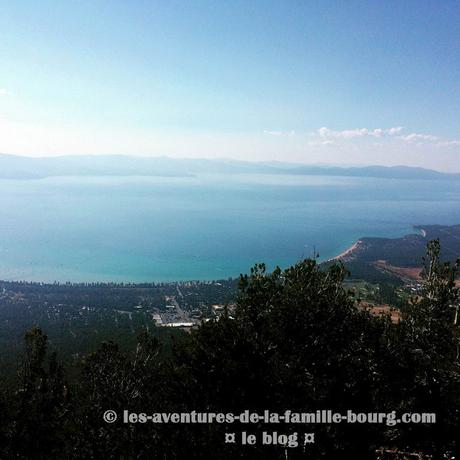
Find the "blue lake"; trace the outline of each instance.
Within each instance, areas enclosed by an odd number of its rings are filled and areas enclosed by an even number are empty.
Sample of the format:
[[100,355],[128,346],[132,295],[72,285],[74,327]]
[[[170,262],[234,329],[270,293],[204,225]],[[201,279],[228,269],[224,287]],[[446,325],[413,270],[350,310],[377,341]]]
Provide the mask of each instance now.
[[0,180],[0,280],[66,281],[154,281],[225,278],[247,272],[255,262],[266,262],[270,268],[276,265],[285,267],[317,251],[323,260],[337,255],[362,236],[381,236],[394,237],[413,232],[413,224],[460,224],[460,181],[401,180],[345,177],[241,175],[204,175],[185,178],[133,177],[58,177],[36,180]]

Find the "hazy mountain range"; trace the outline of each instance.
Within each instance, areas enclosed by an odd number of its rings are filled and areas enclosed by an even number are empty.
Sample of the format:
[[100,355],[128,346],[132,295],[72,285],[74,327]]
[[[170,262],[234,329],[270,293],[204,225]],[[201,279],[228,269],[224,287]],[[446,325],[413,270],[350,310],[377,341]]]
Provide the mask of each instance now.
[[280,162],[264,163],[247,162],[228,160],[187,159],[177,159],[166,157],[142,157],[114,155],[110,156],[103,155],[44,157],[37,158],[0,154],[0,179],[36,179],[54,176],[192,176],[198,174],[284,174],[307,175],[363,177],[406,179],[421,179],[460,180],[460,174],[450,174],[422,168],[402,166],[387,167],[382,166],[349,167],[317,165],[306,165]]

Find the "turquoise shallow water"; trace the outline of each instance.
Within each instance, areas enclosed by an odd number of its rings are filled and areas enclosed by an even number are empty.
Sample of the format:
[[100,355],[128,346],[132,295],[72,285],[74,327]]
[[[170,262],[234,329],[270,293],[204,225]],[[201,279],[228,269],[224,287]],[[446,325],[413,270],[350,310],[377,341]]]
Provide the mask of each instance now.
[[247,271],[256,262],[265,262],[271,267],[277,264],[284,267],[313,254],[314,248],[324,260],[338,254],[362,236],[399,236],[409,233],[415,224],[460,224],[460,181],[397,180],[368,178],[236,175],[232,176],[205,175],[191,178],[113,177],[61,177],[36,180],[0,180],[0,279],[47,281],[153,281],[226,278]]

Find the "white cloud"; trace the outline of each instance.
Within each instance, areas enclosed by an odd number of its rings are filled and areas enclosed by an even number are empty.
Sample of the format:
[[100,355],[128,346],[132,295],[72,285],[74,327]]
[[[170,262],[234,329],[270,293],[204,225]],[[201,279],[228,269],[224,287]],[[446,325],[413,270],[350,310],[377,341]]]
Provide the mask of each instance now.
[[403,128],[401,127],[394,127],[386,129],[380,128],[371,129],[365,128],[360,128],[337,131],[332,130],[326,127],[322,127],[317,130],[318,135],[323,138],[346,139],[350,139],[368,137],[380,138],[386,135],[390,136],[394,136],[399,133],[400,133]]
[[293,131],[264,131],[264,135],[276,136],[281,138],[295,136],[300,140],[306,135],[311,139],[306,142],[307,147],[335,146],[343,148],[347,145],[350,148],[361,148],[365,145],[377,148],[388,147],[390,143],[395,147],[400,146],[404,146],[413,148],[422,146],[433,147],[455,147],[460,146],[460,140],[454,139],[444,139],[438,136],[431,134],[414,132],[406,134],[403,133],[404,128],[400,126],[385,128],[359,128],[340,130],[334,130],[324,126],[315,131],[307,133],[296,133]]
[[33,156],[53,156],[65,154],[131,154],[147,156],[165,155],[182,158],[226,158],[255,161],[285,161],[305,163],[401,165],[418,166],[452,172],[460,172],[460,139],[445,139],[438,135],[437,140],[420,140],[409,142],[401,138],[406,134],[402,128],[349,129],[344,132],[323,128],[310,133],[296,131],[294,135],[290,135],[291,131],[257,132],[204,132],[190,133],[145,129],[114,129],[110,126],[46,124],[9,121],[0,115],[0,152]]
[[286,131],[268,130],[266,130],[265,129],[264,134],[273,136],[282,137],[291,137],[295,135],[295,131],[294,130]]
[[0,88],[0,97],[2,96],[6,96],[10,95],[9,91],[5,88]]
[[430,134],[429,134],[412,133],[405,136],[402,136],[399,138],[407,142],[416,142],[431,141],[435,141],[439,139],[438,137]]
[[311,141],[307,142],[307,145],[311,147],[321,146],[328,145],[336,145],[336,141],[329,139],[324,139],[326,140],[315,141]]
[[387,130],[388,134],[391,136],[398,134],[403,130],[403,127],[394,127]]
[[308,134],[313,139],[307,143],[308,147],[313,148],[328,145],[334,145],[341,151],[357,149],[372,151],[374,155],[378,156],[382,148],[388,149],[403,149],[408,155],[408,152],[416,152],[420,153],[424,150],[424,155],[429,155],[433,153],[433,148],[437,148],[436,155],[444,148],[446,152],[460,146],[460,139],[445,139],[433,134],[427,133],[418,133],[414,132],[405,134],[403,127],[397,127],[368,129],[370,128],[360,128],[341,130],[333,130],[326,127],[322,127]]

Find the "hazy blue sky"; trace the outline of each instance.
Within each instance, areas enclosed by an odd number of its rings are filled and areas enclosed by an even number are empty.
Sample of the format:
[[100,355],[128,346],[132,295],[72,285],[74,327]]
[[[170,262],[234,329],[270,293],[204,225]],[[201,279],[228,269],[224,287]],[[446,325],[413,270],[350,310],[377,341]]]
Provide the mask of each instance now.
[[214,1],[42,1],[0,0],[0,152],[33,155],[116,153],[186,157],[221,157],[254,160],[274,160],[312,163],[405,164],[460,171],[460,1],[422,1]]

